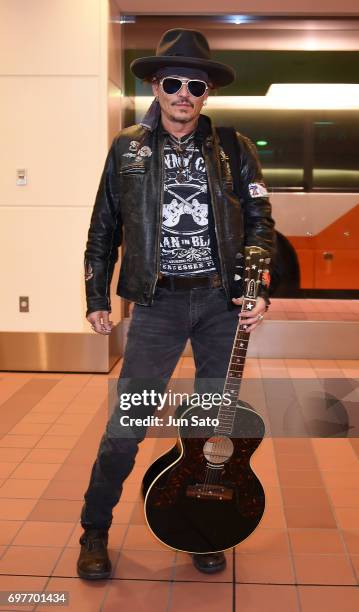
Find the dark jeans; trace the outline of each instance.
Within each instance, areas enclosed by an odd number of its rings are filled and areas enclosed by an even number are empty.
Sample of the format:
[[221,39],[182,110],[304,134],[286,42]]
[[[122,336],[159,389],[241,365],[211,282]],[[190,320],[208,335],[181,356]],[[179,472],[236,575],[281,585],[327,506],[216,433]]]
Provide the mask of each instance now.
[[[196,370],[195,392],[208,391],[208,380],[225,380],[238,320],[239,306],[229,311],[223,288],[198,288],[180,292],[173,292],[164,288],[157,288],[153,305],[149,307],[135,304],[130,324],[122,368],[117,386],[118,398],[124,393],[149,389],[163,392],[171,376],[189,338],[192,346]],[[109,528],[112,522],[112,509],[119,501],[124,481],[130,473],[134,465],[139,443],[145,436],[146,428],[140,427],[130,433],[128,427],[121,426],[119,419],[125,414],[143,417],[154,413],[156,406],[140,406],[126,413],[117,405],[108,421],[100,443],[97,457],[92,469],[89,486],[84,496],[85,501],[81,514],[81,523],[83,527]],[[206,388],[201,390],[201,379],[206,381]],[[213,391],[223,391],[214,385]]]

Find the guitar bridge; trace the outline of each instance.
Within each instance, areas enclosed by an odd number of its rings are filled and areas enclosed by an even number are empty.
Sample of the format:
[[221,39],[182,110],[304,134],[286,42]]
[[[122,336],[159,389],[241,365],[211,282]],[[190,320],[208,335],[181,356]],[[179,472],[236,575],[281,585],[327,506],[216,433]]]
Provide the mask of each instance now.
[[233,494],[233,489],[219,485],[207,484],[196,484],[194,485],[189,485],[186,490],[186,496],[189,497],[206,500],[214,499],[218,501],[228,501],[232,500]]

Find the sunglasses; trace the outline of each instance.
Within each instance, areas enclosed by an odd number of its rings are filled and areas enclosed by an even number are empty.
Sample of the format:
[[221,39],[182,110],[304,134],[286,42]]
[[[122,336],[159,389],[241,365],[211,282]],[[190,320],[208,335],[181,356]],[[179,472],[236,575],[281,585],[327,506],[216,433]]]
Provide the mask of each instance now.
[[201,80],[195,79],[182,79],[178,77],[165,77],[160,80],[160,85],[165,94],[172,95],[178,93],[181,89],[184,84],[186,85],[189,92],[192,96],[197,97],[201,97],[205,94],[208,89],[208,86],[206,82]]

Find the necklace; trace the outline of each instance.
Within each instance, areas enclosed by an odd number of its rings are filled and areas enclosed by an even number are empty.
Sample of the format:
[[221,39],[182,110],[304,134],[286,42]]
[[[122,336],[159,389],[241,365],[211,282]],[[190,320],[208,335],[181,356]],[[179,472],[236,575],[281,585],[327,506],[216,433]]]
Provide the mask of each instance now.
[[[176,182],[182,184],[188,180],[188,176],[190,175],[191,165],[194,153],[194,147],[192,147],[190,155],[185,155],[188,145],[193,143],[194,139],[194,131],[191,134],[183,139],[174,137],[173,135],[169,134],[169,142],[170,146],[175,152],[177,157],[178,163],[178,169],[176,175]],[[187,164],[185,164],[185,160],[189,160]]]

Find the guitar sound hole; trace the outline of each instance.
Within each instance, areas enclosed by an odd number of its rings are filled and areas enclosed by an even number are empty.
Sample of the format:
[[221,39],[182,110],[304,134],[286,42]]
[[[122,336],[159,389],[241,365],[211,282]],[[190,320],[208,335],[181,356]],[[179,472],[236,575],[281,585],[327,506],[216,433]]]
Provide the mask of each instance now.
[[208,462],[212,464],[220,464],[224,463],[228,461],[232,455],[234,450],[234,446],[231,439],[227,437],[223,436],[213,436],[208,439],[204,445],[203,449],[203,453]]

